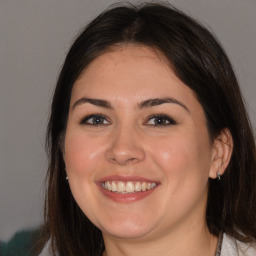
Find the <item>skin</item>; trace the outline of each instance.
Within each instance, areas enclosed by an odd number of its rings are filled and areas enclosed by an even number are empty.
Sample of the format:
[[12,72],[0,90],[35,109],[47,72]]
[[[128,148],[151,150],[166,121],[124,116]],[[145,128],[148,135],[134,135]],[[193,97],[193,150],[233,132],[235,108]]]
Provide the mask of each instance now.
[[[208,230],[205,219],[208,184],[209,177],[214,178],[219,170],[222,174],[229,161],[231,150],[224,141],[228,133],[223,132],[220,137],[212,143],[209,138],[204,112],[193,91],[180,81],[162,57],[150,48],[133,45],[116,47],[95,59],[81,75],[75,83],[72,91],[70,107],[65,138],[65,153],[64,158],[71,191],[77,203],[88,218],[102,231],[106,249],[105,255],[137,255],[138,250],[140,255],[214,255],[217,243],[217,238],[212,236]],[[99,185],[99,181],[110,175],[116,175],[121,178],[135,176],[157,182],[158,186],[146,197],[138,200],[117,202],[104,194]],[[176,101],[158,105],[142,107],[141,103],[151,99],[168,97]],[[94,124],[95,119],[88,117],[93,114],[101,114],[100,125]],[[93,102],[80,98],[99,99],[108,102],[104,105]],[[160,125],[155,125],[156,121],[160,121]],[[166,116],[158,118],[159,114]]]

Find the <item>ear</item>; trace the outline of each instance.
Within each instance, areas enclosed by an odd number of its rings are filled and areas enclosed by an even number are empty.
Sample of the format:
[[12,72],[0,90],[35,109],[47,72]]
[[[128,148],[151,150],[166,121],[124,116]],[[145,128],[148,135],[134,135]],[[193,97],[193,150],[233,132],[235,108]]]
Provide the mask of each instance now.
[[216,139],[214,141],[212,148],[212,153],[211,158],[212,162],[211,163],[211,167],[209,175],[209,177],[215,179],[217,176],[217,172],[218,174],[223,175],[229,163],[232,154],[233,148],[233,139],[229,129],[223,129]]

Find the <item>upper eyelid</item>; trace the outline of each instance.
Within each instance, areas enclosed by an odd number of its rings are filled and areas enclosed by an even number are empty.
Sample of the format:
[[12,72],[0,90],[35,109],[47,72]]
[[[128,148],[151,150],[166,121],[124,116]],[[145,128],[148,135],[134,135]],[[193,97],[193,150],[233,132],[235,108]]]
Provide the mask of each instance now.
[[147,120],[154,118],[160,117],[168,119],[175,121],[175,119],[169,115],[161,113],[157,114],[153,114],[147,117]]
[[161,126],[176,125],[177,123],[177,121],[175,119],[168,115],[164,114],[154,114],[150,116],[149,116],[144,123],[144,124],[148,124],[146,123],[148,122],[152,119],[157,118],[163,118],[167,119],[170,123],[169,124],[165,124],[161,125],[162,124],[157,125],[156,123],[156,125],[152,124],[149,126]]
[[[171,122],[176,124],[178,122],[175,119],[167,114],[162,113],[158,113],[156,114],[152,114],[148,116],[144,122],[145,123],[149,121],[150,119],[157,118],[165,118],[171,121]],[[81,123],[81,124],[87,120],[89,120],[91,118],[99,116],[100,117],[104,118],[107,122],[111,123],[110,119],[105,115],[100,113],[92,113],[94,114],[90,114],[86,115],[83,117],[79,119],[79,123]]]
[[98,117],[97,116],[99,117],[103,117],[106,121],[110,123],[109,118],[102,114],[98,114],[96,113],[94,114],[90,114],[83,117],[79,120],[79,123],[82,124],[84,123],[88,120],[94,117]]

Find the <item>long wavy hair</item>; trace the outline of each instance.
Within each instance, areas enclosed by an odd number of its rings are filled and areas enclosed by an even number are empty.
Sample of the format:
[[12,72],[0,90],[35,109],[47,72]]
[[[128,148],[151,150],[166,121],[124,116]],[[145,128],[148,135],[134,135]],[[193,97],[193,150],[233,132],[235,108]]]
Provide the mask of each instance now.
[[45,201],[45,230],[51,240],[52,250],[60,254],[72,256],[79,255],[91,256],[100,255],[104,249],[104,245],[101,231],[91,223],[78,206],[73,197],[66,179],[65,165],[63,160],[62,147],[66,127],[72,87],[79,76],[93,60],[116,45],[134,44],[148,46],[164,55],[170,66],[181,81],[187,86],[193,90],[205,113],[209,135],[212,140],[218,136],[223,129],[228,128],[233,138],[234,144],[231,160],[225,172],[220,181],[209,179],[209,187],[206,214],[206,221],[210,232],[215,235],[224,232],[244,242],[251,242],[256,236],[256,166],[255,141],[235,74],[227,56],[217,40],[209,31],[196,21],[169,4],[145,3],[140,5],[124,4],[112,7],[101,14],[87,25],[80,35],[76,39],[67,55],[59,77],[53,98],[48,126],[46,142],[49,160],[49,166],[47,176],[47,187]]

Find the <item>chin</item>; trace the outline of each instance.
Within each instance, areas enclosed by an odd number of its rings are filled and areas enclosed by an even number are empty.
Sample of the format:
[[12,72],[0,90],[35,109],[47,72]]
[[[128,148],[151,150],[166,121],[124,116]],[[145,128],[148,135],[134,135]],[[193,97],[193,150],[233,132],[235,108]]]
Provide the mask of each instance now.
[[104,237],[104,235],[113,237],[117,239],[138,239],[142,238],[146,236],[150,233],[151,229],[150,228],[140,227],[123,227],[123,225],[120,226],[115,228],[116,227],[109,227],[101,228],[103,235]]
[[93,224],[107,236],[110,236],[119,239],[136,239],[141,238],[145,236],[153,230],[158,223],[157,219],[161,219],[160,216],[156,217],[151,211],[145,214],[145,207],[131,207],[134,205],[124,205],[117,207],[115,203],[113,207],[107,206],[101,207],[101,205],[88,207],[88,205],[83,205],[80,201],[80,208],[82,211]]

